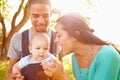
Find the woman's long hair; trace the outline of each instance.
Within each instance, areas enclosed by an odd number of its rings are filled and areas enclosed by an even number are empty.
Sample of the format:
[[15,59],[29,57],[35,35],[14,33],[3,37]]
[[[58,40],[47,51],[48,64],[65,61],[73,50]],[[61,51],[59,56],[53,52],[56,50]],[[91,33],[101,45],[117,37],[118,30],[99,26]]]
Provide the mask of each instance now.
[[72,13],[68,14],[67,14],[60,17],[57,21],[57,23],[61,23],[59,24],[63,25],[63,29],[70,35],[77,39],[78,41],[89,44],[93,44],[104,45],[108,44],[108,43],[102,40],[93,34],[94,30],[90,28],[89,27],[86,21],[85,22],[86,19],[81,15],[78,16],[77,14],[72,14],[74,13],[70,14]]

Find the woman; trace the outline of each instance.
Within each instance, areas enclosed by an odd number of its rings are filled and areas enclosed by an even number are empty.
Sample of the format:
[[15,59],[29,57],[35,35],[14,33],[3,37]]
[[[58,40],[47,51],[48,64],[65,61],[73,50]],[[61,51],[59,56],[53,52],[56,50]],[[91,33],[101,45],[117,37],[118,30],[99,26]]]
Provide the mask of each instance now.
[[[62,48],[61,52],[63,56],[73,53],[72,58],[72,66],[74,75],[76,80],[120,80],[120,57],[118,52],[110,45],[93,34],[93,31],[95,30],[90,29],[87,23],[87,22],[83,16],[79,16],[76,14],[75,14],[71,13],[73,14],[68,14],[64,15],[57,20],[56,29],[57,36],[56,37],[55,41],[58,45],[62,46]],[[46,61],[42,63],[43,67],[45,71],[44,72],[49,76],[55,77],[56,79],[57,80],[72,80],[65,71],[61,62],[57,60],[54,60],[50,63]]]

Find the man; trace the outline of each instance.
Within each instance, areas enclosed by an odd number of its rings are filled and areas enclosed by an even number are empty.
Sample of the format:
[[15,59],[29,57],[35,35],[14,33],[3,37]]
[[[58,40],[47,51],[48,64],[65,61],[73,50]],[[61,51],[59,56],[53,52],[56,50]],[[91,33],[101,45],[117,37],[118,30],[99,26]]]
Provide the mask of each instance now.
[[[50,38],[52,36],[51,32],[52,30],[48,27],[51,14],[51,5],[49,0],[29,0],[29,3],[28,8],[29,6],[28,13],[29,17],[31,20],[32,26],[29,30],[29,43],[31,38],[31,37],[34,33],[38,32],[42,32],[46,33]],[[6,79],[9,80],[15,80],[16,75],[14,74],[12,74],[12,69],[14,64],[19,61],[21,57],[24,57],[21,55],[24,55],[22,51],[22,33],[15,33],[12,38],[9,48],[8,52],[8,56],[10,60],[9,66],[8,70],[6,74]],[[16,76],[22,78],[24,77],[22,76]],[[23,39],[24,41],[24,38]]]

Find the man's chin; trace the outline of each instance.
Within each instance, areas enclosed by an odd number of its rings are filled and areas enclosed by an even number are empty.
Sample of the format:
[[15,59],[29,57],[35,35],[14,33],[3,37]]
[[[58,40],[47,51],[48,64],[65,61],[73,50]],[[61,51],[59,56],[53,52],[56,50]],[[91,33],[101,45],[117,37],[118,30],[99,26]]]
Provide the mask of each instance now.
[[37,32],[46,32],[46,30],[37,30]]

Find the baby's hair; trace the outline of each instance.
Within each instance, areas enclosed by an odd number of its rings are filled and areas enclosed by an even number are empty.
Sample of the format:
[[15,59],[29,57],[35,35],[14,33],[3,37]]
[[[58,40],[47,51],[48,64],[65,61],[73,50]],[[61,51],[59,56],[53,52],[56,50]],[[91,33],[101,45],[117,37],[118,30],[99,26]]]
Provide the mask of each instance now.
[[30,44],[33,42],[33,44],[35,39],[36,39],[44,41],[48,41],[46,42],[50,43],[50,39],[49,39],[48,35],[47,35],[44,33],[36,32],[38,33],[33,34],[33,36],[32,36]]

